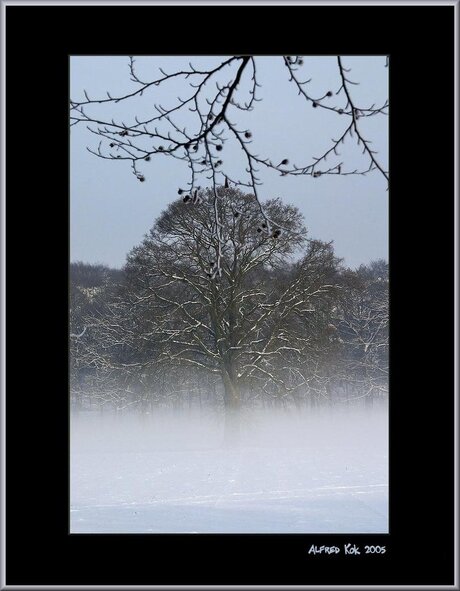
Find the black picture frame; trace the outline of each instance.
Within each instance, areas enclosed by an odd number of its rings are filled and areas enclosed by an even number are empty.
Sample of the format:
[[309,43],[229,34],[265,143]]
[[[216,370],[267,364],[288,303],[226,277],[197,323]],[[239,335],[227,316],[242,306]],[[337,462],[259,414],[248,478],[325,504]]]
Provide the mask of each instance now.
[[[454,519],[454,72],[456,5],[269,5],[198,6],[118,5],[20,5],[5,5],[6,47],[6,458],[5,586],[110,586],[298,585],[316,587],[432,585],[438,587],[454,585],[456,525]],[[303,54],[381,54],[390,56],[390,282],[391,286],[390,469],[390,533],[385,535],[302,535],[68,534],[68,525],[68,263],[68,56],[73,54],[236,53]],[[307,555],[311,544],[340,545],[385,544],[386,555]],[[165,25],[172,34],[159,36]]]

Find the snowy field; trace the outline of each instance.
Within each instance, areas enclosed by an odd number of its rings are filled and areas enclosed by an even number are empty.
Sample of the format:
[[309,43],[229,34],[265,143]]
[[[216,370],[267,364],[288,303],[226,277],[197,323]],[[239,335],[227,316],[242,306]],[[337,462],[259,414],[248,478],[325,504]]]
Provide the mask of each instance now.
[[350,408],[346,411],[323,411],[312,414],[305,409],[300,415],[279,411],[275,413],[247,412],[243,418],[242,444],[236,449],[222,449],[222,425],[218,417],[209,413],[205,416],[167,413],[154,417],[87,415],[73,416],[71,424],[71,533],[388,533],[388,419],[385,411],[366,412]]

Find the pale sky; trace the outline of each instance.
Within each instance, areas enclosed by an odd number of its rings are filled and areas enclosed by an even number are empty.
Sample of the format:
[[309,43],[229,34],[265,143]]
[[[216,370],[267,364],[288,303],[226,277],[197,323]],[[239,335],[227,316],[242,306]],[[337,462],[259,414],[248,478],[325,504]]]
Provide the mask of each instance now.
[[[151,160],[138,167],[147,180],[141,184],[132,173],[128,162],[103,160],[89,153],[86,146],[96,149],[100,138],[87,130],[84,123],[71,128],[71,260],[106,264],[112,267],[122,267],[129,251],[140,242],[169,202],[178,198],[177,189],[188,181],[188,169],[185,163],[160,155],[153,155]],[[334,242],[336,254],[345,259],[345,264],[353,268],[380,258],[388,259],[388,193],[386,180],[378,170],[365,176],[280,177],[279,173],[262,170],[260,176],[264,184],[259,189],[261,200],[280,196],[284,202],[296,205],[304,215],[309,237]],[[310,163],[313,156],[319,156],[331,146],[331,138],[339,138],[349,123],[349,117],[316,108],[299,97],[280,56],[256,57],[260,96],[262,100],[251,113],[229,111],[231,121],[252,132],[254,152],[277,163],[285,158],[296,164]],[[108,90],[113,97],[139,88],[129,78],[128,57],[73,56],[71,60],[71,99],[84,100],[83,89],[92,98],[104,98]],[[388,96],[388,70],[384,56],[343,57],[343,65],[351,70],[349,77],[360,84],[349,87],[356,107],[382,106]],[[169,87],[166,94],[154,86],[140,102],[135,100],[117,104],[97,106],[87,112],[105,119],[134,123],[134,116],[148,115],[154,103],[172,107],[177,96],[187,96],[187,85],[182,81]],[[307,90],[314,96],[322,96],[329,90],[335,93],[340,84],[336,57],[305,56],[301,74],[303,79],[312,78]],[[219,57],[149,57],[136,57],[140,78],[148,80],[156,79],[159,66],[169,73],[191,62],[198,70],[218,62]],[[388,116],[380,115],[358,120],[364,137],[370,140],[384,169],[388,171]],[[347,139],[339,158],[350,168],[367,169],[369,162],[353,140]],[[230,147],[222,152],[225,165],[239,179],[244,175],[237,150]],[[339,99],[332,96],[331,104],[339,104]]]

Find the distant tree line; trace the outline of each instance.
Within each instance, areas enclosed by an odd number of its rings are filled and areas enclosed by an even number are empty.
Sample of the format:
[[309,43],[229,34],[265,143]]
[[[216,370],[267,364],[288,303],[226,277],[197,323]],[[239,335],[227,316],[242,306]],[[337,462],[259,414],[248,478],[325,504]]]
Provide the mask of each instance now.
[[388,395],[389,314],[387,262],[380,260],[350,270],[335,256],[332,243],[309,239],[300,211],[276,198],[265,203],[262,216],[257,201],[236,189],[220,189],[218,201],[212,189],[175,201],[163,212],[141,244],[131,251],[122,270],[77,262],[70,264],[70,388],[73,409],[133,409],[150,413],[161,407],[223,409],[229,418],[243,406],[292,406],[298,408],[337,404],[372,404]]

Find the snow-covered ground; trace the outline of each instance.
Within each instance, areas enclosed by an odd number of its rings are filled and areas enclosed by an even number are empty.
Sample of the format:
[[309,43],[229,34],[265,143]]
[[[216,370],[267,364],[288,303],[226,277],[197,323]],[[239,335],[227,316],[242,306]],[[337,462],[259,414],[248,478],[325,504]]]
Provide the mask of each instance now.
[[221,446],[221,422],[216,416],[178,415],[164,412],[159,416],[78,416],[71,419],[71,533],[96,532],[125,533],[381,533],[388,533],[388,422],[386,412],[379,410],[372,413],[351,409],[347,412],[323,411],[313,415],[305,410],[300,415],[281,411],[275,413],[247,412],[244,418],[242,441],[238,448],[226,449]]

